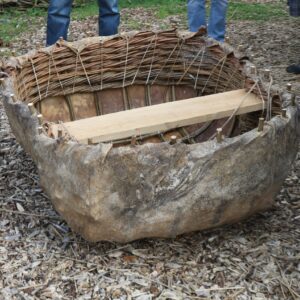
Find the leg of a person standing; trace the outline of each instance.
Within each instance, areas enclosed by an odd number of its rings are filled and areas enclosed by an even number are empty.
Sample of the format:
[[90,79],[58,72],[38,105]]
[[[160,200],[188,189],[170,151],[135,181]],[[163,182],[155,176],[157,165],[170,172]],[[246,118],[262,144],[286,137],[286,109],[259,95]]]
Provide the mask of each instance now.
[[62,36],[66,41],[67,37],[68,29],[70,21],[70,16],[72,5],[73,0],[50,0],[49,5],[48,11],[47,28],[47,40],[46,42],[47,46],[54,44]]
[[102,36],[106,36],[113,35],[118,33],[118,29],[120,22],[120,16],[118,6],[118,0],[98,0],[99,8],[99,35]]
[[223,42],[224,40],[226,28],[226,17],[228,2],[228,0],[212,0],[211,3],[211,7],[209,20],[208,25],[208,35],[213,38],[219,41]]
[[205,0],[188,0],[187,5],[188,18],[189,30],[192,32],[197,32],[198,30],[201,26],[205,26],[206,28],[206,21]]
[[[288,2],[290,10],[290,15],[294,17],[300,17],[300,4],[299,0],[289,0]],[[289,73],[298,74],[300,74],[300,62],[297,64],[293,64],[287,67],[286,71]],[[296,58],[299,59],[299,56]]]

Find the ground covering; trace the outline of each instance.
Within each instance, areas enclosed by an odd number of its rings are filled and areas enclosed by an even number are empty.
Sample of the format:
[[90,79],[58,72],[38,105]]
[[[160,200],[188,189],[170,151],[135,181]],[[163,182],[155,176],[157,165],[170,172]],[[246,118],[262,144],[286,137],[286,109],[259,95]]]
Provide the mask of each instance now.
[[[66,224],[55,212],[50,202],[39,186],[39,178],[34,164],[18,144],[11,132],[5,112],[0,100],[0,299],[158,299],[300,299],[300,154],[297,159],[277,198],[273,209],[240,223],[204,232],[188,234],[172,239],[147,239],[123,245],[106,242],[91,244],[72,233]],[[287,82],[292,82],[296,92],[300,94],[300,76],[286,74],[285,69],[288,64],[299,62],[300,42],[299,38],[300,20],[288,17],[283,1],[273,1],[266,3],[252,3],[246,2],[237,4],[239,8],[244,5],[246,13],[253,7],[270,7],[268,18],[262,19],[241,18],[241,11],[231,9],[229,14],[228,35],[231,44],[235,46],[241,45],[243,52],[257,65],[259,72],[266,67],[271,69],[275,87],[284,88]],[[185,7],[182,0],[182,10],[159,15],[157,6],[139,7],[141,1],[122,1],[122,20],[121,31],[166,29],[173,26],[186,29]],[[3,58],[9,53],[24,53],[31,49],[43,46],[45,38],[45,18],[39,13],[25,31],[15,32],[4,40],[0,49]],[[97,12],[92,16],[73,19],[70,29],[70,40],[97,35]],[[273,6],[280,8],[280,16],[272,17]],[[0,28],[0,38],[3,33]]]

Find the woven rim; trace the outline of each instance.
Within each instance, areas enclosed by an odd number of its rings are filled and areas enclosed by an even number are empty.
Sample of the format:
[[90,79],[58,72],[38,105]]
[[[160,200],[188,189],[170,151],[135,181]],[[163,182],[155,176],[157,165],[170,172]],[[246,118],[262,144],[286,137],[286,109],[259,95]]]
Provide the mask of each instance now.
[[[169,86],[173,89],[177,87],[185,86],[195,89],[198,95],[205,95],[245,88],[256,94],[266,103],[267,115],[277,114],[279,112],[273,110],[269,92],[264,88],[259,77],[250,77],[244,74],[244,62],[231,47],[225,44],[220,44],[210,39],[206,38],[204,29],[194,34],[174,30],[159,32],[134,32],[108,37],[88,38],[77,42],[71,43],[61,40],[52,46],[11,60],[10,65],[13,69],[14,87],[17,99],[27,103],[34,103],[39,111],[40,103],[46,98],[56,96],[65,96],[70,114],[70,120],[75,120],[69,95],[80,93],[95,93],[99,91],[113,89],[122,89],[123,96],[127,94],[127,89],[135,85],[141,85],[146,86],[146,99],[154,85]],[[239,127],[241,132],[257,127],[257,112],[242,119],[244,125]],[[97,111],[97,115],[101,115],[101,100],[95,98]],[[196,129],[197,136],[204,131],[202,127]],[[145,105],[151,105],[151,101],[145,99]],[[228,137],[234,130],[232,125]],[[185,132],[180,136],[188,136],[189,134]],[[224,122],[220,126],[225,126],[228,122]],[[277,102],[276,107],[281,107]],[[127,109],[125,103],[123,109]],[[173,97],[171,101],[177,100]]]
[[107,38],[97,38],[85,39],[79,42],[69,43],[61,40],[53,46],[19,58],[15,75],[15,89],[18,93],[19,99],[23,101],[36,103],[50,96],[67,95],[82,92],[92,92],[110,88],[119,88],[137,84],[150,85],[157,84],[178,86],[182,85],[191,86],[205,94],[209,94],[245,87],[247,78],[242,74],[242,65],[231,49],[225,49],[218,44],[204,38],[202,32],[186,36],[174,30],[155,33],[151,32],[144,32],[119,35]]

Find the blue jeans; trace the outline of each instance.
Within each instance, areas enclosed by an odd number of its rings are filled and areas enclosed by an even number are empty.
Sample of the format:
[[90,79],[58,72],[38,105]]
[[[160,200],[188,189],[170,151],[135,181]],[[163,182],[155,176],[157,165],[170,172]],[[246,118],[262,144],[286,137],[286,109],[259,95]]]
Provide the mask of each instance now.
[[189,28],[191,32],[197,32],[200,27],[202,26],[208,27],[208,36],[209,36],[217,40],[222,42],[224,41],[226,22],[226,16],[228,0],[211,0],[211,8],[209,20],[207,25],[206,21],[206,17],[205,0],[188,0],[187,9],[188,7],[188,18]]
[[[54,44],[61,36],[67,41],[67,34],[70,21],[70,16],[72,5],[73,0],[50,0],[48,11],[47,28],[47,46]],[[118,0],[98,0],[99,8],[99,35],[106,36],[116,34],[118,33],[118,28],[120,21],[120,16],[118,8]]]

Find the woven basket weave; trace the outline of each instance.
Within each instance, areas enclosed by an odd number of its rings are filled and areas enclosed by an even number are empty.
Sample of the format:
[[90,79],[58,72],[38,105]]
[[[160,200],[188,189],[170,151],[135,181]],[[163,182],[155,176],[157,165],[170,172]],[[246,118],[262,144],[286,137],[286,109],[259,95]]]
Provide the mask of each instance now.
[[[19,99],[28,103],[32,102],[48,122],[69,121],[129,109],[204,95],[218,93],[243,88],[249,89],[261,97],[263,101],[267,101],[268,96],[259,79],[255,80],[246,76],[242,70],[244,65],[238,54],[229,45],[221,45],[204,37],[205,32],[201,29],[197,34],[185,33],[180,33],[175,30],[155,33],[151,32],[131,33],[112,37],[96,38],[90,38],[77,42],[71,43],[61,40],[53,46],[19,58],[16,67],[18,71],[14,73],[15,90]],[[208,124],[181,128],[174,133],[188,142],[199,142],[214,137],[215,128],[223,126],[225,135],[230,136],[238,132],[234,130],[235,118],[221,120]],[[258,114],[254,112],[254,118],[246,117],[239,124],[239,133],[256,127]],[[155,139],[151,138],[150,141],[167,141],[171,133],[166,136],[164,132]],[[273,113],[277,113],[275,103]],[[146,137],[139,137],[140,141]]]
[[[4,67],[10,76],[3,81],[3,100],[12,129],[18,141],[31,156],[39,171],[41,185],[56,209],[74,230],[90,241],[110,240],[124,242],[147,237],[172,237],[185,232],[210,228],[238,221],[250,215],[271,207],[275,196],[288,172],[298,150],[298,112],[290,93],[279,94],[273,89],[271,76],[262,81],[242,55],[229,46],[207,39],[202,31],[195,34],[179,33],[174,30],[162,32],[141,32],[102,38],[93,38],[71,43],[61,40],[54,46],[13,59]],[[71,121],[138,107],[235,90],[242,88],[255,94],[261,99],[265,109],[238,117],[233,113],[229,118],[173,129],[150,136],[140,136],[131,146],[129,140],[86,145],[67,135],[60,137],[53,136],[51,130],[53,123]],[[217,127],[222,127],[227,138],[220,141],[214,138]],[[263,116],[267,122],[257,131],[258,118]],[[167,143],[171,134],[176,134],[177,143]],[[283,102],[287,107],[284,115],[278,116]]]

